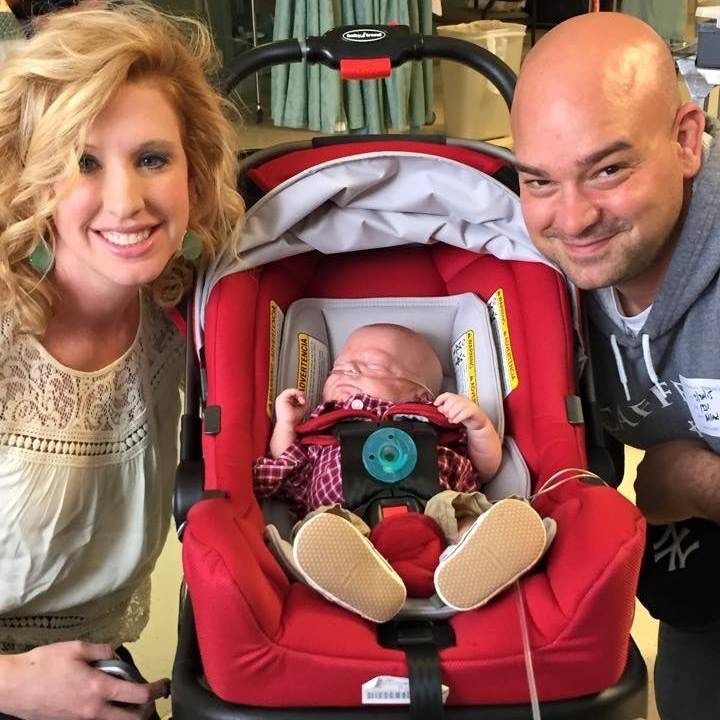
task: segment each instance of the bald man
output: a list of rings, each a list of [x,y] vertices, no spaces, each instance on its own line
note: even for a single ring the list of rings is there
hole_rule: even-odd
[[[643,21],[617,13],[597,13],[572,18],[548,32],[529,54],[521,70],[511,117],[523,209],[528,231],[539,250],[556,263],[586,295],[599,403],[605,427],[619,441],[646,450],[635,481],[637,502],[648,521],[648,542],[638,596],[661,621],[655,689],[662,720],[718,720],[720,714],[720,406],[720,148],[705,132],[705,115],[694,103],[681,103],[673,61],[663,40]]]

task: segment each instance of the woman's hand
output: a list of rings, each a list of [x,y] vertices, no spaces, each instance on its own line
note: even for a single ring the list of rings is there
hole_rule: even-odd
[[[125,681],[92,667],[91,662],[114,658],[111,646],[72,641],[43,646],[22,654],[0,656],[0,711],[27,720],[146,720],[153,712],[153,701],[167,693],[167,679],[144,684]]]

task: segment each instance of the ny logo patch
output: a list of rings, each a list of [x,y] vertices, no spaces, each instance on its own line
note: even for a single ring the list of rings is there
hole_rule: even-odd
[[[664,534],[652,545],[655,551],[654,560],[656,564],[665,557],[669,555],[668,567],[668,571],[672,572],[678,569],[684,569],[686,565],[686,561],[689,555],[700,547],[700,542],[696,540],[683,549],[683,543],[690,531],[687,527],[683,527],[679,533],[675,523],[668,525]]]

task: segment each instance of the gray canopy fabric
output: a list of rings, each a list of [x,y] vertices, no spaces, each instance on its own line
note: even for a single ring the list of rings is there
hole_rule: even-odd
[[[498,181],[478,170],[448,158],[408,152],[374,152],[333,160],[301,172],[269,192],[249,209],[238,248],[230,248],[200,274],[195,293],[195,337],[197,349],[201,347],[206,305],[213,287],[226,275],[313,250],[329,254],[407,245],[443,243],[481,253],[489,253],[499,258],[543,263],[553,267],[535,248],[525,230],[518,197]]]
[[[387,80],[343,81],[338,72],[318,65],[309,66],[304,62],[272,68],[271,113],[275,125],[306,128],[327,133],[385,133],[388,127],[401,130],[416,128],[432,122],[432,62],[428,60],[420,63],[407,63],[395,69]],[[431,3],[427,0],[276,0],[273,39],[278,40],[322,35],[326,31],[341,25],[363,25],[395,23],[408,26],[417,33],[432,34]]]

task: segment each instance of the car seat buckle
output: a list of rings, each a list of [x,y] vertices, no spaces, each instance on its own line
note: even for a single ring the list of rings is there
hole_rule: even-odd
[[[403,515],[409,513],[411,509],[404,503],[402,504],[392,504],[385,505],[383,504],[379,506],[380,514],[382,519],[399,515]]]

